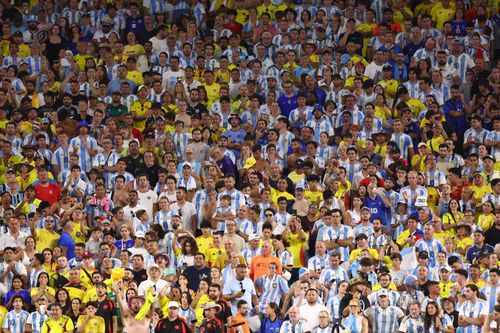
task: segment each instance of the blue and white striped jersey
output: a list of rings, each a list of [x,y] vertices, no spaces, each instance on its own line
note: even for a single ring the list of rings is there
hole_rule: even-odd
[[[477,318],[481,315],[488,315],[489,306],[488,302],[481,299],[477,299],[474,303],[472,301],[468,300],[461,304],[458,308],[459,315],[468,317]],[[482,326],[474,325],[471,324],[463,328],[463,333],[478,333],[482,332]]]
[[[10,333],[23,333],[25,330],[25,325],[27,320],[30,314],[26,311],[22,310],[18,313],[13,310],[12,310],[5,316],[2,327],[5,331],[6,328]]]
[[[310,329],[309,325],[306,320],[300,319],[299,320],[296,324],[292,324],[292,322],[288,320],[284,322],[283,323],[280,329],[280,333],[302,333],[311,332],[311,327]]]
[[[41,333],[41,330],[44,322],[47,317],[48,316],[37,311],[36,312],[32,312],[29,316],[26,322],[26,324],[30,324],[32,329],[32,333]]]
[[[280,275],[276,275],[271,278],[266,275],[257,279],[255,283],[258,288],[259,286],[262,290],[262,293],[259,298],[259,304],[260,308],[265,308],[266,305],[273,302],[280,305],[281,301],[288,292],[289,291],[288,282]]]
[[[365,315],[372,320],[373,331],[379,333],[391,333],[397,331],[398,325],[398,320],[404,316],[403,311],[399,308],[395,306],[389,306],[385,308],[378,306],[373,306],[365,310]]]

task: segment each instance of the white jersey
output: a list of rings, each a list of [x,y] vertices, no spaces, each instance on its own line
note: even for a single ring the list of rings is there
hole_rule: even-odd
[[[481,315],[488,315],[489,306],[487,302],[481,299],[477,299],[474,303],[469,300],[461,304],[458,309],[459,315],[468,317],[477,318]],[[471,324],[463,328],[465,329],[462,331],[465,333],[478,333],[482,332],[482,326],[474,325]]]

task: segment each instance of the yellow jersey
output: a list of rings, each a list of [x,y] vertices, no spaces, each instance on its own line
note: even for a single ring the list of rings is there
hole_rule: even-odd
[[[450,281],[446,283],[442,281],[439,282],[440,293],[440,297],[444,299],[450,296],[451,290],[454,284],[454,282]]]
[[[151,107],[152,102],[148,100],[143,104],[142,105],[140,101],[136,101],[131,105],[130,110],[131,114],[133,112],[137,116],[143,116]],[[144,131],[146,123],[146,119],[138,121],[134,120],[134,127],[140,131],[140,132]]]
[[[293,200],[294,198],[294,196],[288,192],[281,192],[273,188],[271,188],[271,198],[273,202],[277,205],[277,201],[279,197],[283,196],[287,198],[287,200]]]
[[[197,243],[198,250],[200,253],[204,253],[206,255],[207,250],[213,245],[213,237],[211,236],[208,237],[200,236],[196,238],[196,245]]]
[[[407,15],[413,17],[413,13],[410,8],[404,6],[402,10],[395,10],[394,13],[393,18],[394,22],[399,23],[402,28],[404,28],[404,17],[405,17],[402,13],[403,10]]]
[[[87,54],[78,54],[74,56],[74,59],[80,70],[80,71],[84,71],[85,70],[85,66],[87,59],[91,59],[93,58],[91,55]]]
[[[306,240],[301,240],[297,237],[300,235],[291,233],[292,232],[288,233],[286,238],[289,244],[290,244],[287,248],[293,256],[293,268],[298,268],[306,266],[305,257],[305,253],[307,242],[308,237],[306,233]]]
[[[277,10],[277,6],[273,5],[275,4],[270,4],[269,6],[265,6],[265,4],[262,4],[257,7],[258,19],[263,13],[267,13],[270,15],[271,21],[274,21],[275,17],[275,14]]]
[[[3,322],[5,318],[6,314],[7,316],[8,311],[4,306],[0,305],[0,327],[4,326],[3,325]]]
[[[205,83],[204,86],[205,89],[207,93],[208,105],[206,106],[210,107],[214,102],[220,98],[219,92],[220,90],[220,85],[217,83],[213,83],[210,85],[209,85]]]
[[[126,76],[126,78],[132,81],[137,85],[141,85],[145,82],[144,81],[142,73],[136,70],[132,70],[134,71],[129,71]]]
[[[83,300],[87,290],[82,284],[77,284],[67,283],[63,288],[67,290],[69,293],[71,301],[75,298],[80,298],[78,299]]]
[[[57,232],[44,229],[38,229],[36,233],[36,246],[37,252],[42,253],[43,249],[48,248],[53,249],[57,244],[59,240],[60,236]],[[27,205],[24,206],[27,207]]]
[[[79,316],[77,324],[79,333],[90,333],[105,332],[105,325],[104,318],[100,316],[95,315],[90,319],[89,319],[84,327],[83,326],[83,325],[86,320],[87,315],[82,315],[80,316]]]
[[[74,325],[72,319],[67,316],[63,315],[58,319],[56,320],[55,318],[51,317],[45,320],[45,321],[42,327],[41,333],[65,333],[69,331],[73,331],[74,329]]]
[[[349,261],[353,262],[352,261],[356,260],[360,253],[361,253],[362,249],[356,248],[350,253],[349,260]],[[372,248],[367,248],[368,252],[369,252],[373,259],[378,260],[379,255],[377,250],[376,250]]]
[[[323,199],[323,192],[319,190],[313,191],[312,191],[308,189],[306,190],[305,191],[304,196],[308,201],[313,202],[319,205],[319,204]]]
[[[481,227],[481,229],[485,232],[490,229],[493,225],[495,216],[491,213],[487,215],[481,214],[479,215],[477,225]]]
[[[436,29],[441,30],[439,31],[443,30],[443,26],[445,22],[454,20],[453,19],[455,14],[455,9],[450,7],[451,8],[443,8],[442,6],[439,8],[435,8],[431,10],[432,21],[436,22]]]

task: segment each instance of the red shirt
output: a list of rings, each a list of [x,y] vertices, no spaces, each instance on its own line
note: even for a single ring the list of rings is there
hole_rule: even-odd
[[[451,197],[452,199],[461,200],[461,195],[463,188],[470,186],[471,186],[471,184],[467,182],[463,182],[461,186],[456,186],[456,188],[453,192],[452,190]],[[456,185],[452,184],[452,188],[453,187]]]
[[[36,193],[35,196],[38,200],[49,202],[50,206],[57,202],[59,198],[62,187],[59,185],[51,183],[48,183],[48,185],[44,186],[40,184],[35,185],[34,188]]]

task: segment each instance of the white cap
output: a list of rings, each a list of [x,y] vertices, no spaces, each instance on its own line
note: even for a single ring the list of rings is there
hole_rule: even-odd
[[[258,240],[260,239],[259,235],[255,234],[251,234],[249,237],[249,241]]]
[[[178,302],[174,301],[170,301],[168,304],[168,308],[179,308],[179,306]]]
[[[145,239],[145,233],[142,231],[138,231],[135,233],[135,237],[137,238],[141,238]]]

